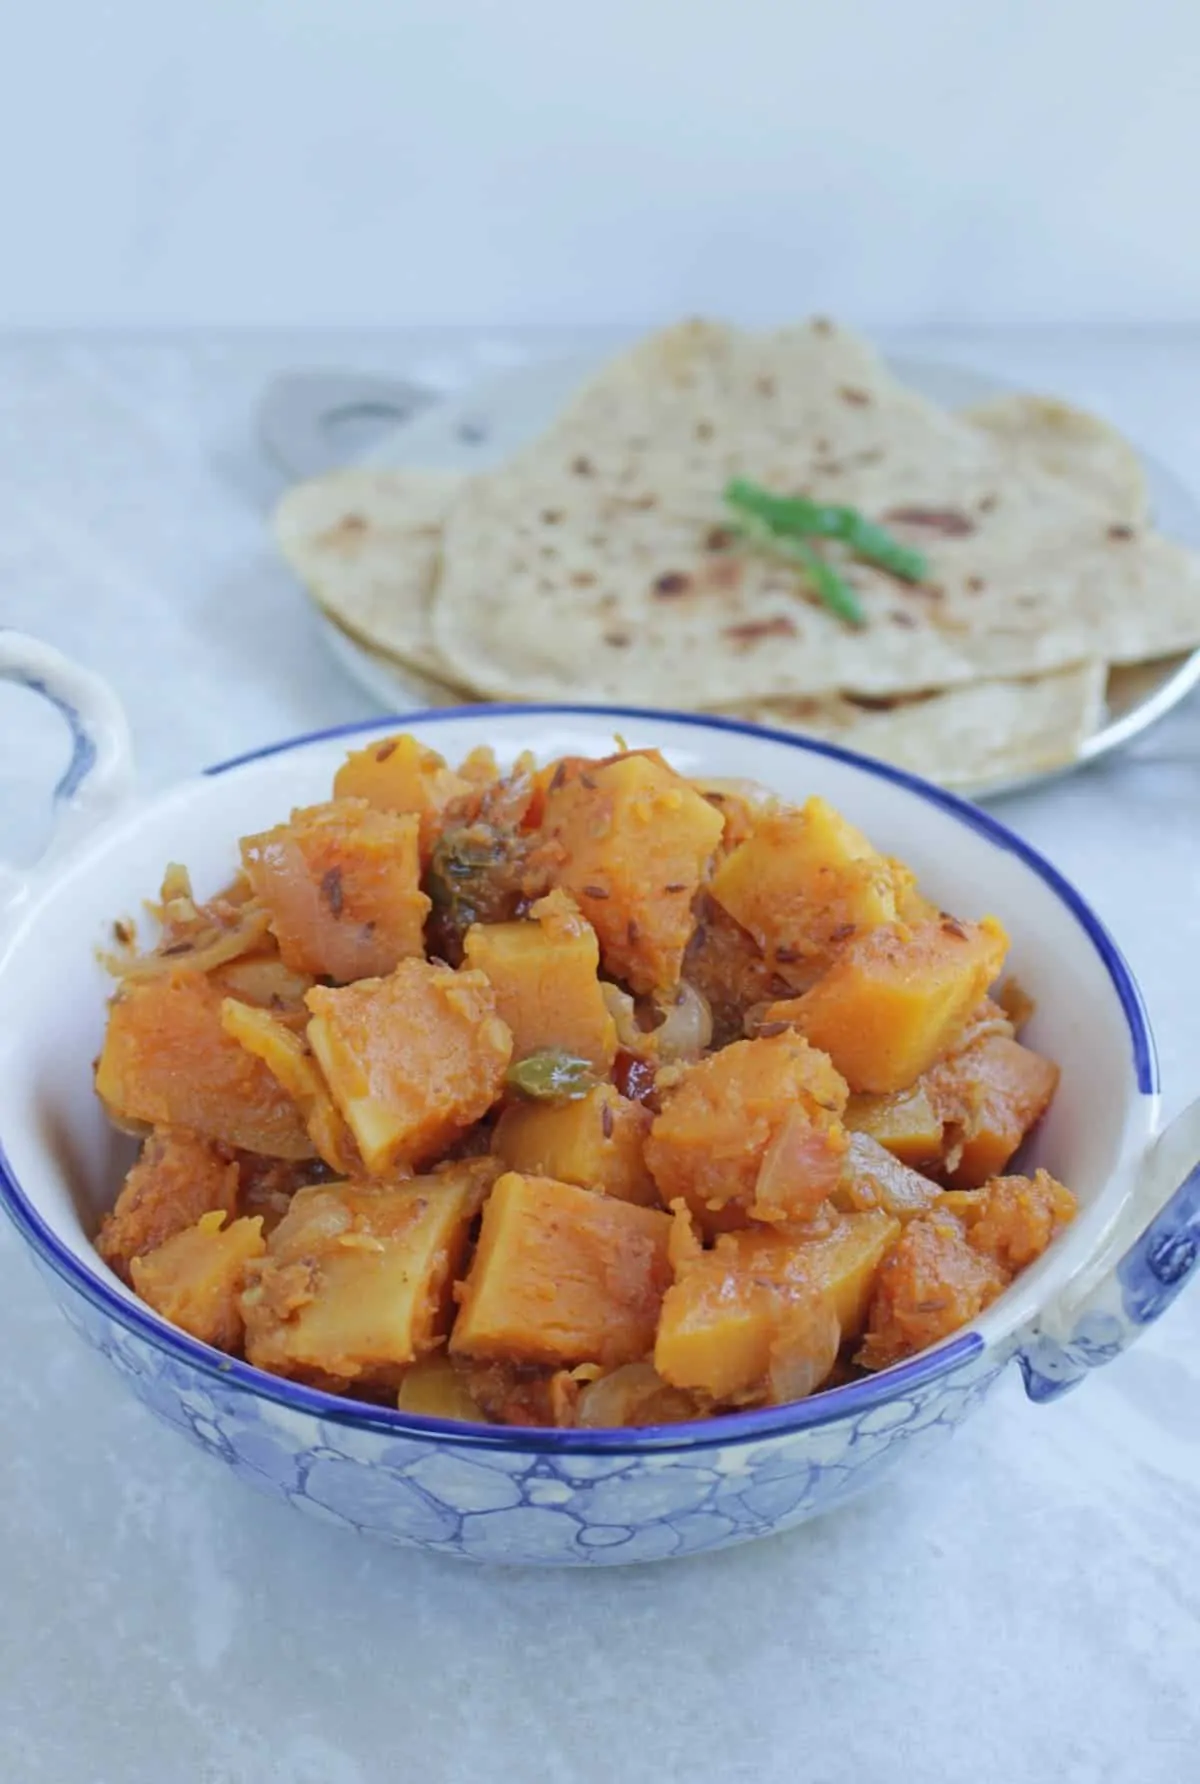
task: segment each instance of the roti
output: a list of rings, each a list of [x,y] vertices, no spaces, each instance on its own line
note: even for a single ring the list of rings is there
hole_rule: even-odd
[[[507,465],[466,485],[449,511],[432,619],[435,649],[463,682],[494,697],[578,698],[701,707],[842,693],[882,696],[1041,673],[1100,657],[1120,664],[1200,644],[1200,568],[1189,553],[1115,513],[1106,491],[1028,460],[1000,428],[952,416],[897,382],[866,343],[826,323],[758,336],[698,323],[643,342],[591,383],[550,431]],[[917,588],[861,563],[844,566],[868,618],[864,628],[852,628],[817,603],[802,577],[786,562],[746,551],[731,541],[720,492],[735,474],[776,490],[804,489],[819,500],[851,504],[925,552],[930,569]]]
[[[810,702],[757,703],[738,709],[738,715],[762,724],[811,736],[879,759],[948,787],[977,791],[1049,772],[1077,760],[1085,740],[1099,727],[1104,711],[1106,665],[1093,661],[1033,678],[981,682],[902,700],[889,707],[875,708],[834,696]]]
[[[1010,448],[1019,463],[1034,464],[1080,488],[1091,489],[1115,520],[1141,526],[1150,519],[1149,491],[1145,472],[1136,450],[1116,429],[1100,418],[1055,398],[1014,392],[959,412],[962,419],[990,434],[999,443]]]
[[[435,647],[428,618],[441,557],[443,521],[467,478],[453,472],[352,468],[305,481],[287,492],[275,512],[275,537],[283,555],[323,610],[360,644],[395,659],[408,670],[454,688],[456,678]]]

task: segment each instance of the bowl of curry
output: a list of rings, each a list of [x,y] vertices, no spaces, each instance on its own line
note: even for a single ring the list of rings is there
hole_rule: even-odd
[[[1200,1120],[1191,1112],[1158,1137],[1155,1050],[1137,989],[1115,946],[1073,887],[994,819],[921,782],[843,751],[742,723],[636,710],[515,707],[434,712],[280,744],[108,817],[22,892],[0,973],[22,1040],[0,1064],[1,1194],[68,1317],[152,1409],[263,1490],[357,1530],[454,1554],[498,1561],[590,1564],[685,1555],[782,1528],[837,1504],[947,1434],[1015,1361],[1034,1400],[1050,1400],[1117,1353],[1168,1304],[1194,1266]],[[88,738],[90,705],[72,684],[76,737]]]

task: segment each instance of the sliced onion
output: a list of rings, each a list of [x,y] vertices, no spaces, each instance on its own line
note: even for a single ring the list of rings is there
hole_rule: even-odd
[[[619,1046],[631,1052],[642,1052],[646,1050],[646,1035],[639,1026],[633,997],[611,982],[601,981],[601,989],[606,1007],[615,1024]]]
[[[841,1337],[840,1324],[831,1297],[825,1294],[806,1294],[793,1299],[782,1314],[771,1346],[768,1379],[770,1400],[776,1404],[784,1404],[805,1398],[816,1391],[828,1377],[836,1363]]]
[[[233,928],[211,932],[194,943],[176,944],[170,952],[155,952],[128,959],[110,954],[102,955],[105,967],[117,977],[133,981],[147,979],[182,968],[205,973],[258,949],[267,937],[269,926],[269,914],[261,907],[248,907]]]
[[[649,1362],[641,1362],[621,1366],[584,1386],[579,1396],[576,1423],[583,1428],[610,1428],[681,1422],[697,1418],[698,1410],[690,1395],[663,1380]]]
[[[658,1059],[667,1064],[699,1058],[711,1045],[713,1033],[713,1017],[708,1001],[697,989],[686,981],[681,981],[673,1001],[658,1006],[664,1013],[664,1019],[654,1033]]]

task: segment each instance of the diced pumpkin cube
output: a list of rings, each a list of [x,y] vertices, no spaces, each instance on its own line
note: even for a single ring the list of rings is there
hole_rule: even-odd
[[[955,1188],[977,1188],[1002,1172],[1028,1133],[1049,1106],[1057,1087],[1060,1073],[1056,1064],[1016,1041],[997,1033],[984,1037],[939,1063],[929,1074],[930,1096],[948,1123],[952,1123],[960,1136],[961,1151],[947,1178]]]
[[[347,1175],[361,1173],[361,1162],[354,1139],[333,1100],[305,1039],[268,1012],[226,997],[220,1010],[223,1030],[265,1065],[298,1107],[317,1153],[333,1169]]]
[[[423,925],[431,903],[421,890],[417,816],[379,812],[360,799],[344,799],[294,812],[289,823],[241,841],[244,870],[269,913],[283,962],[294,970],[347,983],[363,977],[386,975],[403,958],[423,955]]]
[[[870,1138],[903,1164],[916,1166],[937,1161],[942,1149],[943,1123],[933,1106],[925,1085],[920,1082],[911,1088],[886,1095],[859,1094],[850,1097],[844,1117],[847,1128]]]
[[[598,979],[599,949],[595,932],[566,893],[557,889],[533,905],[530,920],[471,926],[464,939],[465,964],[484,973],[493,987],[498,1012],[513,1034],[513,1058],[522,1059],[542,1050],[557,1049],[588,1061],[601,1075],[609,1072],[616,1050],[616,1031]]]
[[[850,1212],[879,1208],[901,1220],[907,1220],[931,1207],[941,1196],[940,1186],[907,1166],[866,1133],[857,1132],[851,1134],[843,1182],[832,1197],[835,1207]]]
[[[756,1397],[764,1392],[780,1308],[780,1294],[774,1286],[731,1269],[705,1254],[707,1261],[673,1283],[665,1295],[654,1348],[654,1367],[660,1376],[675,1387],[696,1392],[717,1403]]]
[[[789,1009],[790,1018],[810,1042],[827,1053],[854,1091],[884,1094],[908,1088],[951,1044],[963,1021],[1000,970],[1008,944],[1003,929],[991,918],[977,925],[941,920],[908,928],[882,927],[850,942],[814,986]]]
[[[814,962],[822,963],[847,938],[895,921],[897,913],[892,865],[873,848],[866,837],[823,800],[813,796],[800,811],[786,809],[763,814],[749,839],[725,858],[712,878],[710,895],[759,943],[771,964],[786,978]]]
[[[706,1232],[744,1224],[749,1217],[770,1221],[802,1219],[813,1212],[838,1184],[848,1139],[838,1117],[846,1102],[846,1086],[827,1059],[794,1033],[737,1042],[681,1071],[653,1125],[644,1156],[665,1204],[681,1197]]]
[[[234,1213],[239,1191],[239,1168],[230,1148],[183,1129],[160,1128],[147,1137],[136,1164],[130,1170],[113,1209],[106,1214],[95,1243],[100,1256],[126,1282],[130,1281],[131,1260],[155,1250],[176,1234],[184,1231],[211,1212]]]
[[[368,1173],[381,1176],[396,1166],[420,1166],[435,1159],[499,1097],[512,1050],[509,1030],[496,1014],[494,994],[484,975],[406,959],[386,979],[368,979],[340,989],[314,988],[305,999],[312,1014],[307,1035],[334,1099],[354,1135]]]
[[[205,1214],[197,1224],[175,1234],[156,1249],[131,1261],[132,1284],[140,1297],[166,1319],[199,1340],[229,1353],[241,1348],[243,1324],[239,1301],[247,1265],[265,1251],[260,1219],[238,1219],[227,1225],[222,1211]]]
[[[356,1383],[398,1385],[406,1368],[446,1338],[452,1310],[452,1283],[466,1256],[470,1225],[493,1173],[488,1161],[473,1161],[398,1185],[337,1183],[300,1189],[268,1242],[267,1256],[248,1268],[241,1302],[248,1359],[258,1367],[321,1385]]]
[[[910,1221],[879,1269],[871,1296],[865,1338],[856,1358],[863,1368],[882,1369],[937,1343],[977,1317],[1007,1286],[1010,1276],[994,1260],[977,1252],[967,1241],[962,1222],[946,1211],[935,1209]]]
[[[333,798],[365,800],[374,810],[395,814],[415,814],[419,822],[419,840],[422,863],[427,864],[448,807],[473,792],[471,782],[454,772],[440,755],[407,734],[401,734],[372,742],[360,750],[350,752],[334,778]]]
[[[127,983],[113,1001],[96,1074],[96,1092],[117,1121],[188,1128],[211,1139],[268,1156],[297,1159],[313,1157],[313,1147],[296,1106],[266,1066],[225,1033],[221,1019],[222,993],[201,974],[184,970]]]
[[[492,1151],[512,1170],[528,1175],[544,1176],[643,1205],[658,1206],[658,1191],[645,1163],[644,1148],[653,1118],[646,1106],[621,1096],[612,1085],[598,1085],[577,1101],[557,1103],[524,1102],[510,1106],[502,1114],[493,1136]]]
[[[676,1280],[665,1296],[655,1349],[655,1366],[664,1379],[718,1402],[800,1399],[820,1387],[833,1368],[842,1338],[861,1332],[871,1281],[881,1259],[899,1231],[898,1223],[877,1212],[847,1216],[814,1228],[804,1226],[772,1232],[753,1227],[720,1235],[713,1250],[677,1261]]]
[[[420,1358],[407,1369],[400,1384],[397,1403],[399,1410],[424,1416],[463,1421],[480,1422],[484,1415],[473,1398],[464,1375],[444,1352],[438,1351]]]
[[[740,1272],[757,1279],[786,1283],[806,1282],[812,1289],[828,1296],[836,1313],[843,1339],[856,1338],[863,1329],[876,1272],[901,1233],[900,1221],[881,1208],[845,1213],[826,1223],[814,1223],[815,1230],[798,1227],[776,1233],[757,1228],[724,1234],[717,1240],[716,1255],[735,1261]]]
[[[499,1178],[485,1208],[476,1254],[461,1292],[461,1306],[451,1339],[451,1351],[483,1359],[571,1367],[587,1361],[613,1365],[643,1358],[652,1350],[663,1293],[670,1279],[667,1249],[671,1218],[667,1214],[553,1180],[510,1172]]]
[[[674,988],[694,925],[691,905],[723,830],[721,814],[655,754],[638,752],[593,765],[546,792],[542,855],[553,864],[558,883],[571,893],[596,931],[606,972],[641,994]]]

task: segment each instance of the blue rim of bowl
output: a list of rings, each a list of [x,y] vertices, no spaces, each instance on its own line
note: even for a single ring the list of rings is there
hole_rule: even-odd
[[[28,1200],[0,1144],[0,1197],[18,1230],[47,1267],[100,1312],[151,1345],[224,1386],[321,1420],[391,1436],[436,1440],[464,1447],[561,1454],[638,1454],[702,1449],[779,1437],[859,1415],[923,1387],[980,1356],[986,1347],[977,1331],[961,1332],[930,1352],[871,1376],[788,1405],[722,1415],[694,1424],[591,1430],[486,1425],[439,1419],[353,1401],[277,1377],[210,1348],[115,1293],[62,1244]],[[315,731],[231,758],[203,770],[210,777],[326,741],[373,732],[397,723],[426,725],[468,718],[520,717],[611,718],[678,724],[766,739],[806,753],[828,757],[907,790],[1016,856],[1048,885],[1081,925],[1105,966],[1123,1009],[1132,1044],[1137,1088],[1144,1097],[1158,1091],[1158,1058],[1142,996],[1120,950],[1081,895],[1041,854],[985,811],[906,772],[829,743],[727,717],[623,706],[500,703],[414,710]]]

